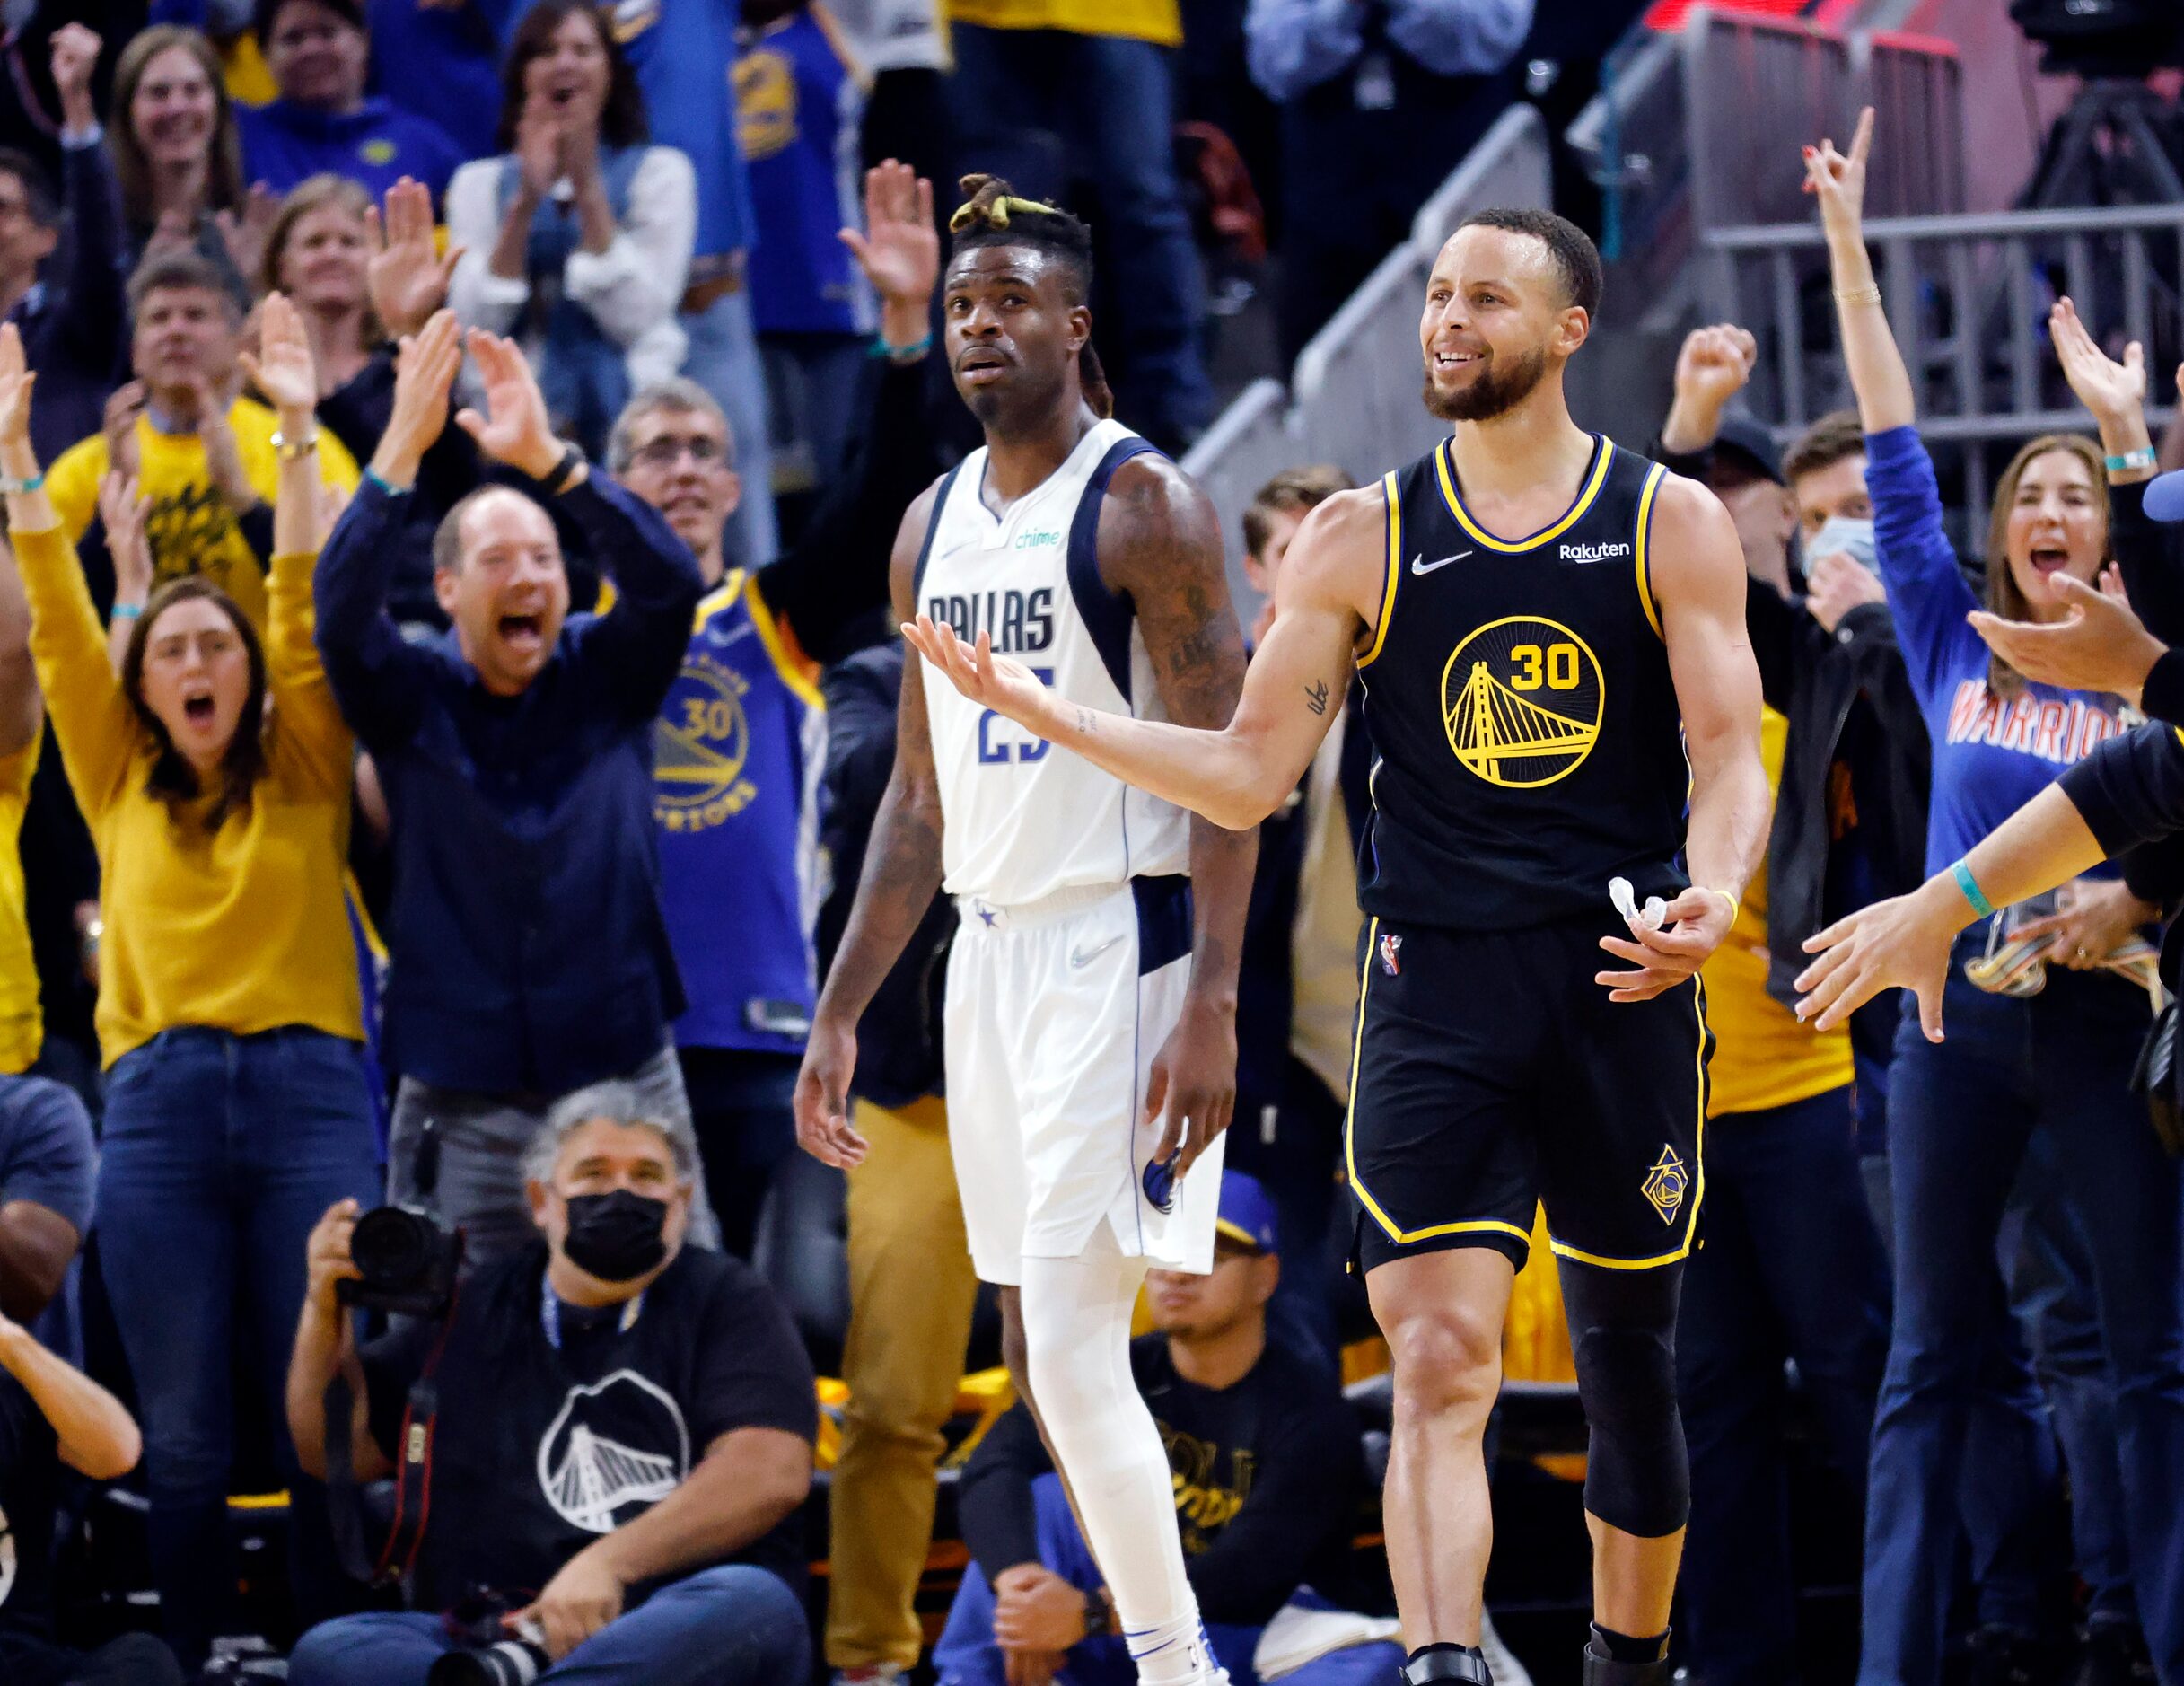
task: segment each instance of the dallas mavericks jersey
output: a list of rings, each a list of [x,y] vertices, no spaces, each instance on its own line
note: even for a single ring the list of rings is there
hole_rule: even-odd
[[[942,483],[917,567],[915,601],[936,622],[946,621],[967,644],[986,631],[996,654],[1014,656],[1068,701],[1140,718],[1165,718],[1128,595],[1110,591],[1098,574],[1096,546],[1100,514],[1109,480],[1123,461],[1153,448],[1118,423],[1098,422],[1048,479],[996,516],[981,499],[987,451],[974,451]],[[944,889],[1006,907],[1030,903],[1063,889],[1188,872],[1188,821],[1182,810],[1136,790],[965,698],[939,675],[926,674],[924,689],[944,824]]]
[[[680,1045],[794,1052],[802,1048],[815,997],[811,932],[821,888],[817,882],[816,791],[824,755],[825,716],[819,693],[747,575],[736,570],[701,602],[683,663],[654,728],[654,814],[665,923],[690,1005],[674,1029]]]
[[[1627,876],[1640,895],[1671,895],[1687,883],[1680,869],[1689,781],[1678,705],[1648,571],[1652,506],[1665,470],[1601,437],[1570,510],[1546,529],[1513,542],[1492,537],[1465,510],[1449,443],[1386,478],[1387,555],[1382,605],[1373,644],[1360,660],[1369,733],[1379,758],[1360,905],[1387,920],[1469,930],[1520,927],[1607,909],[1609,879]]]

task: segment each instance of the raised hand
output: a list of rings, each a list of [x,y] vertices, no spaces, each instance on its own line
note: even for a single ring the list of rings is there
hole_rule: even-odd
[[[318,378],[309,341],[300,313],[284,294],[273,291],[263,299],[260,310],[260,353],[256,356],[247,350],[239,351],[238,361],[247,376],[281,416],[284,432],[293,424],[306,422],[318,403]]]
[[[50,68],[59,98],[64,134],[84,135],[98,125],[92,93],[92,79],[103,44],[101,35],[81,22],[68,22],[54,32],[50,43]]]
[[[147,535],[148,499],[141,496],[137,479],[110,469],[101,480],[99,492],[99,505],[116,580],[116,602],[142,604],[151,589],[155,569]]]
[[[215,488],[238,516],[256,507],[263,500],[248,476],[231,421],[228,403],[209,380],[200,377],[194,384],[197,408],[196,431],[205,452],[207,477]]]
[[[561,460],[565,447],[553,430],[544,398],[520,348],[510,340],[473,327],[467,335],[467,345],[485,389],[487,414],[467,408],[457,414],[456,424],[473,437],[482,453],[541,480],[548,477]]]
[[[864,185],[864,231],[846,227],[838,233],[883,302],[912,303],[922,321],[940,272],[940,241],[934,219],[932,184],[907,165],[891,159],[866,171]]]
[[[1819,147],[1802,148],[1806,175],[1803,190],[1815,196],[1820,204],[1823,224],[1831,233],[1855,233],[1861,228],[1867,169],[1874,123],[1874,110],[1869,106],[1862,110],[1848,154],[1838,153],[1831,137],[1823,139]]]
[[[20,335],[14,322],[0,325],[0,449],[28,443],[31,392],[37,376],[28,371]]]
[[[251,184],[240,214],[225,209],[215,214],[214,221],[237,272],[254,285],[257,282],[268,241],[280,210],[281,199],[263,181]]]
[[[2068,296],[2057,299],[2048,318],[2051,339],[2063,373],[2073,391],[2098,421],[2123,420],[2141,415],[2148,389],[2143,347],[2136,340],[2127,344],[2120,364],[2106,355],[2093,338]]]
[[[452,312],[443,308],[434,314],[418,334],[402,338],[397,356],[395,391],[390,418],[372,462],[373,471],[387,485],[404,488],[414,483],[422,454],[441,436],[447,422],[450,390],[463,361],[460,329]]]
[[[373,253],[367,265],[367,288],[373,309],[385,332],[395,340],[418,332],[445,302],[452,275],[464,249],[452,246],[443,258],[435,249],[431,195],[424,185],[405,175],[387,192],[383,221],[379,206],[366,208],[367,236]]]
[[[1752,333],[1733,324],[1724,323],[1694,329],[1682,343],[1675,366],[1673,403],[1661,436],[1665,449],[1679,452],[1696,452],[1710,444],[1718,434],[1722,410],[1748,381],[1757,358],[1757,342]]]

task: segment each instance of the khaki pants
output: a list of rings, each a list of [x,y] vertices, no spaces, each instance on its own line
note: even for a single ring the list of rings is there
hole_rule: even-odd
[[[968,1344],[977,1288],[951,1155],[944,1102],[930,1097],[895,1112],[858,1101],[852,1121],[871,1146],[866,1158],[848,1177],[847,1207],[851,1314],[843,1368],[849,1396],[830,1493],[831,1586],[824,1653],[832,1669],[891,1663],[908,1669],[917,1662],[923,1636],[913,1602],[930,1544],[936,1499],[936,1471]]]

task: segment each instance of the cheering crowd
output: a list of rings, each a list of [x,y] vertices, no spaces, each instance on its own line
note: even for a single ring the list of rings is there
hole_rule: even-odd
[[[49,29],[29,143],[0,160],[0,1679],[36,1686],[234,1677],[232,1497],[245,1469],[285,1490],[291,1679],[421,1682],[446,1652],[530,1643],[557,1679],[669,1682],[1129,1681],[1111,1605],[1028,1411],[987,1412],[952,1507],[970,1561],[935,1646],[916,1607],[978,1312],[948,1145],[938,1006],[954,909],[938,898],[860,1026],[855,1116],[870,1155],[841,1184],[797,1151],[791,1101],[806,1032],[887,787],[903,657],[886,603],[902,514],[962,451],[939,296],[948,211],[937,157],[1042,180],[1031,118],[1085,148],[1116,253],[1107,353],[1120,418],[1178,450],[1210,418],[1200,254],[1166,136],[1174,12],[1146,0],[1039,31],[916,5],[696,5],[263,0],[246,21],[165,8],[134,33]],[[1653,454],[1715,489],[1742,540],[1776,807],[1766,865],[1705,977],[1714,1054],[1703,1210],[1675,1349],[1692,1485],[1678,1653],[1706,1686],[1778,1686],[1801,1677],[1788,1441],[1807,1418],[1841,1499],[1864,1516],[1863,1686],[2184,1681],[2184,1186],[2138,1072],[2162,996],[2158,951],[2184,872],[2158,842],[1969,925],[1950,959],[1943,1042],[1891,992],[1824,1031],[1797,1006],[1815,934],[1946,873],[2104,741],[2184,714],[2173,659],[2184,553],[2154,479],[2145,361],[2057,298],[2046,333],[2090,426],[2022,447],[1960,558],[1861,234],[1867,137],[1808,153],[1855,404],[1783,448],[1737,403],[1758,348],[1734,323],[1688,337]],[[1361,1324],[1342,1167],[1373,749],[1350,709],[1261,836],[1237,1005],[1238,1084],[1213,1275],[1154,1272],[1132,1365],[1168,1442],[1193,1587],[1231,1676],[1346,1686],[1400,1664],[1369,1566],[1370,1480],[1341,1366]],[[1249,8],[1250,69],[1324,165],[1391,108],[1329,114],[1322,92],[1395,59],[1390,100],[1461,148],[1497,108],[1530,6],[1417,0],[1369,23],[1267,0]],[[133,1633],[69,1539],[107,1483],[141,1495],[155,1618]],[[1265,632],[1288,542],[1346,472],[1301,464],[1259,491],[1240,532]],[[1363,273],[1325,220],[1296,215],[1283,335],[1299,340]],[[454,1251],[381,1269],[365,1234],[388,1204],[431,1216]]]

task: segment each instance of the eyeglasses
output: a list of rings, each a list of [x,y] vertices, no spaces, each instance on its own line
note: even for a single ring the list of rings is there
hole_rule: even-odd
[[[633,452],[631,461],[646,468],[663,470],[672,469],[686,452],[694,464],[702,469],[724,463],[727,458],[727,448],[724,442],[710,436],[701,435],[686,438],[668,435],[654,440]]]

